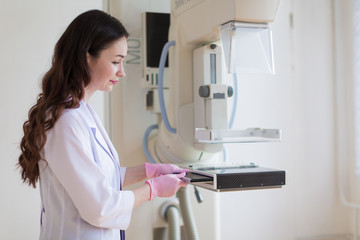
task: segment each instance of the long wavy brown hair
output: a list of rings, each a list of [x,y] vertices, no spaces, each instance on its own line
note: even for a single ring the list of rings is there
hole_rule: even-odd
[[[29,110],[28,119],[23,125],[24,135],[20,143],[21,153],[19,157],[17,165],[20,167],[22,180],[35,188],[39,177],[39,161],[42,160],[41,153],[46,142],[46,131],[52,128],[62,113],[64,109],[74,108],[78,107],[81,100],[84,96],[84,88],[89,84],[91,75],[87,60],[87,53],[94,57],[99,57],[102,50],[110,47],[113,42],[123,37],[128,38],[128,33],[120,21],[106,13],[99,10],[91,10],[81,14],[75,18],[65,31],[55,46],[51,69],[45,74],[42,80],[42,92],[38,95],[36,104]]]

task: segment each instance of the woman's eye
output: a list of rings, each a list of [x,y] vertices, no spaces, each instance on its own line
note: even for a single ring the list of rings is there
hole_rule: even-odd
[[[119,62],[113,61],[115,62],[111,62],[115,65],[119,65],[121,63]]]

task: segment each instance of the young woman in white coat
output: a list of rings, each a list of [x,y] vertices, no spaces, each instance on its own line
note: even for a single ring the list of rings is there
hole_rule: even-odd
[[[21,153],[18,164],[23,181],[34,187],[39,181],[42,206],[40,220],[41,225],[40,239],[93,240],[125,239],[124,230],[128,227],[133,209],[143,203],[157,196],[166,197],[174,195],[180,187],[186,187],[186,183],[179,179],[185,175],[186,170],[171,164],[153,164],[147,163],[134,167],[120,167],[117,153],[98,117],[88,102],[95,91],[109,92],[125,74],[123,66],[124,59],[127,54],[127,43],[128,33],[122,24],[115,18],[99,10],[92,10],[79,15],[68,27],[56,44],[51,67],[42,79],[42,91],[39,95],[36,103],[29,111],[28,120],[23,124],[24,135],[21,142]],[[123,187],[145,180],[143,185],[133,190],[123,190]]]

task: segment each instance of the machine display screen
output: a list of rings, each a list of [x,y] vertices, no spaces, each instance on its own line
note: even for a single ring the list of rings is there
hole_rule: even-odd
[[[163,46],[168,42],[168,34],[170,23],[170,14],[164,13],[154,13],[146,12],[146,35],[147,43],[146,41],[147,57],[147,67],[151,67],[155,68],[159,67],[159,63],[162,50]],[[166,61],[165,67],[168,67],[168,58]]]

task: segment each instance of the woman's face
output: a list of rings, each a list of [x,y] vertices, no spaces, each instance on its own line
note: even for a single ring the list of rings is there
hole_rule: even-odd
[[[91,80],[89,84],[85,89],[85,103],[94,92],[98,90],[107,92],[111,91],[114,85],[118,82],[120,78],[125,76],[124,68],[123,63],[125,58],[127,54],[128,47],[127,43],[127,39],[124,37],[114,42],[108,49],[101,51],[100,56],[96,58],[87,53],[87,59],[91,74]]]

